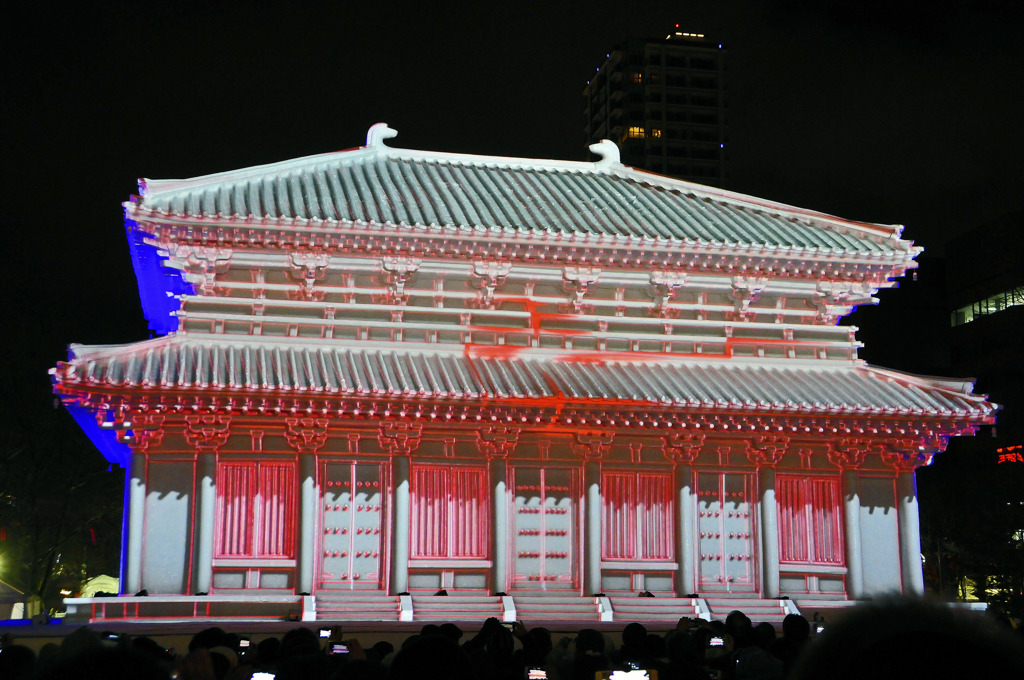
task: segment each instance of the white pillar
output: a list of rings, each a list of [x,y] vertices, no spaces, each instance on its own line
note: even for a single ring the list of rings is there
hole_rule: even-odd
[[[126,500],[128,507],[128,531],[125,580],[121,588],[122,594],[133,595],[142,589],[142,557],[144,530],[144,519],[146,496],[146,454],[132,451],[128,473],[128,496]]]
[[[315,563],[318,556],[316,548],[317,514],[319,495],[316,485],[316,454],[312,451],[299,451],[300,502],[300,526],[297,592],[313,593]]]
[[[897,492],[899,507],[898,524],[902,575],[903,575],[903,593],[920,595],[924,593],[923,570],[921,560],[919,514],[916,490],[916,479],[914,471],[900,471],[897,476]]]
[[[858,473],[856,469],[842,469],[841,478],[843,499],[844,527],[847,569],[846,584],[846,591],[848,599],[858,599],[863,596],[863,576],[860,520],[860,507]]]
[[[391,583],[392,595],[408,591],[409,585],[408,581],[410,534],[410,461],[408,456],[398,455],[392,457],[393,511],[394,523],[392,537]]]
[[[675,483],[677,491],[677,520],[679,524],[677,532],[679,568],[677,573],[676,596],[681,597],[696,592],[695,526],[692,464],[678,463],[675,469]]]
[[[492,548],[493,562],[492,585],[493,592],[507,592],[507,556],[509,539],[508,530],[509,523],[507,489],[507,469],[506,460],[502,458],[495,458],[490,463],[491,486],[493,493]]]
[[[778,598],[780,594],[779,557],[776,488],[776,472],[774,468],[769,466],[763,466],[758,469],[758,478],[760,494],[760,510],[763,564],[763,593],[765,598]]]
[[[601,525],[602,497],[600,485],[601,465],[596,460],[584,463],[585,509],[584,564],[585,570],[584,594],[588,596],[602,591],[601,584]]]
[[[209,450],[200,450],[197,455],[197,499],[198,509],[197,514],[196,563],[194,567],[196,592],[210,592],[212,584],[212,568],[214,541],[216,506],[216,452]]]

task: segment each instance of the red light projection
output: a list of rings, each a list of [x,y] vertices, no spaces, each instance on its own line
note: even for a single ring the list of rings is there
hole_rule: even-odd
[[[318,613],[414,620],[407,599],[444,591],[489,602],[473,615],[516,601],[506,614],[536,620],[644,615],[614,598],[650,592],[687,610],[689,592],[721,597],[850,599],[890,590],[922,591],[913,471],[954,436],[993,421],[995,407],[963,385],[875,368],[858,359],[854,330],[834,323],[915,265],[918,250],[893,227],[861,223],[631,170],[604,143],[598,164],[413,152],[387,146],[395,131],[378,124],[362,148],[188,180],[143,182],[143,195],[126,204],[126,222],[151,324],[168,335],[131,345],[80,347],[53,370],[55,390],[110,459],[128,468],[122,582],[125,593],[294,596],[311,592]],[[1019,446],[1000,450],[1000,462],[1024,462]]]

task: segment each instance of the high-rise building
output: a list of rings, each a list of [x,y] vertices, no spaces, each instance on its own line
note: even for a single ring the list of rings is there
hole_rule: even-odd
[[[585,89],[585,132],[589,143],[609,138],[620,146],[623,164],[705,184],[725,187],[727,180],[725,44],[702,34],[683,32],[677,28],[664,39],[628,39],[613,48]]]
[[[1024,277],[1022,273],[1019,234],[1024,221],[1024,211],[1014,211],[951,240],[946,246],[948,266],[947,285],[951,332],[950,341],[952,367],[958,374],[974,376],[988,391],[998,395],[1005,406],[1001,415],[997,441],[990,442],[989,449],[1024,444],[1024,362],[1020,340],[1024,326]]]

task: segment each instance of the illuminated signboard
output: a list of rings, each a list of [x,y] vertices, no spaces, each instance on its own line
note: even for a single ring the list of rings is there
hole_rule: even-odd
[[[1013,445],[1015,446],[1004,447],[996,449],[996,453],[999,454],[997,462],[1000,464],[1010,462],[1024,463],[1024,445]]]

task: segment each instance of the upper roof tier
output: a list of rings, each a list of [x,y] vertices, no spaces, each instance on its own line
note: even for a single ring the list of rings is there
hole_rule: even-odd
[[[383,143],[397,133],[383,123],[371,127],[364,147],[184,180],[140,180],[141,196],[126,205],[129,217],[136,220],[197,220],[222,224],[244,220],[248,224],[267,222],[329,226],[368,225],[455,237],[489,235],[510,241],[565,235],[600,244],[650,244],[719,247],[785,254],[844,254],[910,262],[921,249],[900,238],[902,227],[858,222],[637,170],[620,164],[617,147],[607,139],[590,148],[602,158],[595,163],[497,157],[397,149]]]

